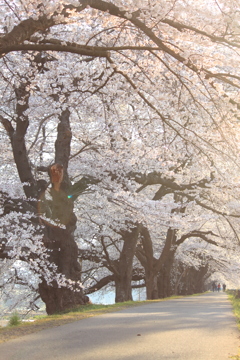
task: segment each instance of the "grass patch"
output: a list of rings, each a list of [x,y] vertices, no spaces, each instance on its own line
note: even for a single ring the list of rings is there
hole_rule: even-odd
[[[236,298],[234,294],[232,293],[228,293],[228,297],[232,304],[233,310],[233,312],[236,318],[239,330],[240,330],[240,299]]]
[[[16,326],[20,325],[22,321],[18,313],[16,312],[14,312],[11,316],[9,320],[9,321],[8,325],[11,326]]]
[[[236,298],[235,296],[235,292],[227,291],[228,297],[232,304],[233,310],[234,315],[235,315],[238,328],[240,331],[240,299]],[[235,355],[233,356],[229,357],[234,360],[240,360],[240,355]]]

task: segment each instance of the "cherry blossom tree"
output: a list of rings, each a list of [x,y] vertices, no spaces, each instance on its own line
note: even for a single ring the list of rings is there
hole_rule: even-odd
[[[238,226],[233,221],[239,217],[237,202],[238,197],[239,169],[238,161],[239,151],[239,77],[237,71],[239,64],[238,1],[203,1],[196,2],[177,0],[161,1],[87,0],[55,1],[3,0],[0,9],[1,23],[0,36],[1,76],[0,85],[2,100],[0,114],[3,148],[1,165],[3,202],[1,243],[11,249],[4,257],[20,259],[32,265],[30,270],[39,276],[38,292],[46,303],[48,314],[87,302],[80,283],[82,274],[77,243],[74,234],[78,225],[82,237],[89,241],[100,241],[106,259],[109,255],[107,248],[119,247],[118,256],[129,242],[128,235],[134,243],[125,254],[130,255],[128,281],[130,285],[132,261],[139,238],[132,234],[132,224],[142,224],[156,240],[162,227],[167,225],[168,231],[178,231],[179,237],[201,229],[189,225],[200,217],[202,222],[215,219],[213,213],[225,218],[236,239]],[[179,197],[193,208],[192,218],[184,212],[172,214],[179,206]],[[114,271],[115,281],[120,283],[126,274],[121,277],[122,266]],[[154,198],[149,187],[160,186]],[[172,194],[162,201],[162,193],[166,191]],[[92,204],[82,204],[92,198]],[[98,234],[91,237],[97,228]]]

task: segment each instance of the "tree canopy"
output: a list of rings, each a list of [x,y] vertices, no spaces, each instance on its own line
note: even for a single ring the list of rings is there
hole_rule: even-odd
[[[1,201],[0,233],[2,266],[1,286],[4,292],[11,284],[19,283],[31,286],[47,304],[48,313],[59,310],[60,299],[64,298],[64,308],[88,301],[85,295],[113,281],[117,289],[117,300],[131,298],[131,288],[134,280],[142,280],[149,285],[148,296],[153,296],[155,282],[169,281],[175,265],[177,275],[184,272],[181,267],[207,268],[205,276],[221,271],[234,281],[238,273],[239,231],[239,99],[240,78],[238,74],[240,41],[238,14],[240,10],[238,1],[203,0],[196,2],[189,0],[149,1],[127,0],[106,1],[96,0],[63,0],[59,1],[1,0],[0,13],[0,77],[1,105],[0,109],[1,175],[0,185]]]

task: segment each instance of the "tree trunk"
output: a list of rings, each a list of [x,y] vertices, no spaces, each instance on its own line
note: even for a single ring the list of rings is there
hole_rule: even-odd
[[[117,271],[115,274],[115,303],[119,302],[130,301],[132,300],[132,288],[131,284],[132,280],[133,262],[135,251],[139,233],[140,225],[138,225],[131,230],[122,232],[122,236],[124,241],[123,248],[120,257],[119,261],[117,263]]]
[[[172,267],[174,260],[175,250],[173,249],[172,251],[169,247],[168,252],[168,256],[166,257],[165,257],[164,261],[161,266],[161,268],[158,275],[158,292],[159,298],[163,298],[171,296],[174,292],[174,291],[171,286],[171,273]],[[165,255],[166,256],[166,252]]]
[[[165,274],[164,272],[164,268],[162,267],[163,268],[159,271],[158,276],[158,297],[161,298],[165,298],[166,296],[164,285],[164,278]]]
[[[48,249],[52,250],[49,260],[57,265],[58,272],[74,282],[80,281],[80,274],[81,268],[78,259],[78,249],[71,233],[67,230],[55,228],[49,228],[48,231],[49,235],[48,240],[48,244],[45,243]],[[83,295],[82,289],[75,285],[71,286],[61,286],[55,280],[49,284],[44,278],[39,287],[39,292],[41,299],[45,302],[47,314],[50,315],[56,313],[87,303],[89,298]]]
[[[190,295],[196,293],[200,293],[204,291],[204,287],[205,277],[208,272],[208,266],[203,266],[198,269],[193,268],[189,268],[185,278],[183,278],[183,288],[184,294]]]
[[[183,280],[186,275],[187,277],[187,274],[189,270],[189,268],[181,269],[180,266],[179,266],[176,271],[181,274],[179,276],[176,280],[176,282],[174,286],[174,295],[180,295],[181,293],[181,285]]]
[[[72,307],[87,302],[88,298],[84,296],[82,290],[77,283],[80,279],[81,270],[78,261],[78,249],[73,236],[76,225],[76,217],[73,211],[73,204],[72,200],[68,199],[67,192],[71,184],[67,172],[71,142],[70,111],[66,108],[59,116],[58,133],[55,145],[55,158],[56,164],[50,167],[50,174],[52,186],[50,193],[51,199],[47,198],[46,189],[46,181],[42,179],[37,181],[33,174],[25,143],[25,138],[29,124],[29,120],[25,112],[28,108],[28,103],[30,94],[29,89],[29,81],[24,81],[15,89],[16,99],[16,124],[15,129],[9,120],[1,117],[1,121],[3,124],[11,142],[13,154],[20,179],[23,185],[23,189],[28,200],[23,208],[34,207],[33,212],[45,217],[45,220],[39,219],[40,222],[45,224],[45,230],[43,244],[49,251],[49,268],[41,269],[42,282],[39,286],[39,293],[42,299],[46,304],[46,309],[48,314],[52,314]],[[65,281],[65,286],[61,286],[60,282],[54,277],[57,274],[60,278],[63,274],[68,280]],[[54,275],[51,266],[51,262],[56,267]],[[39,268],[41,265],[41,261],[39,261]]]
[[[49,261],[57,266],[58,273],[63,275],[68,279],[73,282],[73,285],[65,286],[60,287],[59,282],[53,281],[49,285],[45,279],[43,281],[39,286],[39,292],[42,299],[46,305],[46,310],[48,314],[51,314],[65,310],[87,302],[89,297],[84,297],[82,289],[77,284],[81,279],[81,267],[78,261],[78,248],[73,235],[76,225],[76,217],[73,212],[73,202],[67,197],[66,192],[51,190],[52,200],[49,204],[49,211],[51,215],[51,220],[56,221],[54,222],[60,221],[59,225],[51,225],[50,222],[45,224],[46,228],[46,234],[44,238],[44,244],[49,251]]]
[[[66,108],[59,117],[58,134],[55,144],[55,159],[56,163],[50,167],[49,171],[52,187],[49,194],[51,199],[46,199],[46,193],[42,200],[44,209],[46,216],[52,220],[54,224],[46,223],[46,236],[44,240],[44,244],[50,251],[50,256],[49,260],[57,266],[57,271],[68,279],[69,286],[59,287],[59,282],[54,281],[49,285],[45,279],[40,285],[39,288],[40,295],[46,305],[47,314],[51,314],[65,310],[76,306],[88,302],[88,297],[83,295],[83,292],[77,283],[81,281],[81,267],[78,261],[78,248],[74,238],[74,234],[77,219],[73,210],[73,201],[68,196],[68,191],[71,184],[67,172],[70,150],[71,139],[72,135],[70,125],[70,112]]]
[[[165,298],[169,296],[169,275],[167,270],[163,265],[162,268],[158,275],[158,297],[161,298]]]
[[[73,308],[79,305],[84,305],[89,301],[88,297],[83,296],[82,292],[75,292],[65,287],[59,289],[56,283],[51,285],[47,284],[45,279],[43,282],[39,286],[39,293],[43,302],[46,304],[46,311],[48,315],[50,315],[68,310]]]
[[[156,270],[157,263],[157,259],[154,258],[153,246],[150,234],[148,230],[145,226],[141,226],[141,243],[139,243],[136,249],[136,256],[145,270],[145,274],[146,296],[149,301],[150,300],[157,299],[158,297],[157,268]]]
[[[148,300],[152,300],[157,299],[159,298],[158,293],[158,287],[157,274],[154,272],[149,272],[151,273],[146,272],[145,277],[146,292],[147,298]]]
[[[128,271],[129,272],[120,277],[115,276],[115,300],[116,304],[118,302],[132,301],[132,289],[131,284],[132,272]],[[130,282],[129,280],[130,278]]]

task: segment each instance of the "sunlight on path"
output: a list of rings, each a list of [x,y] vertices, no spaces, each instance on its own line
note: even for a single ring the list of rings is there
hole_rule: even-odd
[[[123,311],[104,315],[79,321],[56,328],[51,329],[10,341],[0,345],[1,359],[12,360],[95,360],[146,360],[150,359],[157,360],[228,360],[230,355],[237,355],[239,344],[239,332],[237,328],[235,319],[232,313],[231,305],[225,293],[207,293],[209,294],[153,303],[127,309]]]

